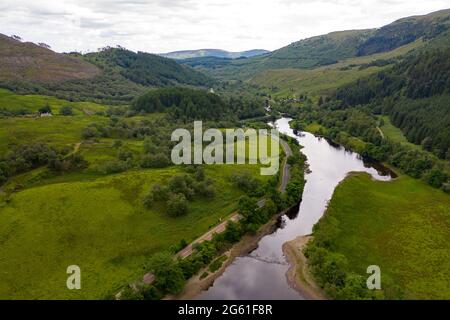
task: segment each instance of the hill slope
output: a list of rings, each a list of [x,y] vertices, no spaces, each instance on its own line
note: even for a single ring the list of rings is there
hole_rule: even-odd
[[[401,19],[379,29],[340,31],[301,40],[262,56],[230,61],[207,61],[207,63],[196,63],[190,59],[186,63],[207,71],[212,75],[228,79],[247,79],[260,72],[273,69],[295,68],[304,69],[310,69],[335,63],[348,58],[390,51],[415,41],[419,38],[430,40],[447,31],[450,25],[450,9],[431,13],[427,15],[410,17]]]
[[[24,43],[7,36],[0,34],[0,81],[26,81],[49,82],[56,82],[74,79],[83,79],[92,78],[99,74],[100,70],[95,66],[80,59],[51,51],[50,49],[28,42]]]
[[[78,54],[61,54],[32,43],[24,43],[0,34],[0,86],[21,93],[37,93],[45,95],[51,95],[68,100],[86,100],[111,103],[127,103],[136,95],[144,92],[147,87],[160,87],[176,85],[203,86],[207,85],[210,81],[208,77],[187,66],[181,65],[173,60],[150,54],[140,52],[136,53],[122,48],[107,48],[98,52],[84,55]]]
[[[256,56],[262,55],[271,52],[263,49],[255,49],[246,51],[236,52],[232,52],[219,49],[200,49],[198,50],[188,50],[178,51],[161,54],[159,55],[167,58],[178,59],[185,59],[203,57],[210,57],[225,58],[234,59],[244,57],[246,58]]]

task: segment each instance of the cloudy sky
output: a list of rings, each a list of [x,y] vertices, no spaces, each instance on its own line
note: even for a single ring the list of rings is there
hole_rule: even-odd
[[[156,53],[187,49],[214,48],[236,51],[258,48],[273,50],[303,38],[339,30],[379,27],[402,17],[426,13],[450,7],[450,0],[241,0],[0,0],[0,33],[8,35],[17,34],[27,41],[48,43],[55,51],[92,51],[107,45],[121,45],[135,51],[139,50]]]

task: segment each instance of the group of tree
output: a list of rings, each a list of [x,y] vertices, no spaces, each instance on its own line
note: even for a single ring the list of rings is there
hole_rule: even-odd
[[[166,185],[155,184],[146,192],[142,198],[143,205],[147,208],[152,208],[156,202],[163,203],[169,216],[176,217],[187,214],[189,210],[189,201],[193,200],[196,196],[211,199],[215,197],[215,189],[212,180],[205,177],[203,166],[197,166],[189,170],[193,171],[189,174],[178,174],[169,179]]]
[[[56,172],[66,172],[78,170],[86,168],[88,164],[86,160],[79,154],[70,154],[71,150],[70,148],[55,148],[43,143],[36,143],[32,144],[21,145],[5,153],[4,155],[0,156],[0,184],[4,183],[8,178],[34,169],[39,167],[46,166],[50,169]]]
[[[143,95],[138,97],[131,105],[131,110],[138,112],[152,113],[157,112],[168,112],[173,119],[184,122],[194,120],[235,120],[259,117],[265,115],[263,99],[255,96],[247,96],[236,93],[228,93],[220,95],[203,90],[181,87],[169,87],[149,91]]]

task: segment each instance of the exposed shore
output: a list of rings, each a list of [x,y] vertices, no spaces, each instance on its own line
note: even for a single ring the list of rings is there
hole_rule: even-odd
[[[293,288],[310,300],[328,300],[322,289],[316,284],[308,268],[307,259],[303,254],[303,250],[308,242],[312,239],[312,236],[300,236],[292,240],[284,243],[282,249],[288,260],[290,267],[286,275],[288,283]]]

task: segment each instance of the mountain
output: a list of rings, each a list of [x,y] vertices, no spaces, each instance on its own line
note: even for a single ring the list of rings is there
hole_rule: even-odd
[[[450,24],[450,9],[431,13],[427,15],[404,18],[378,29],[340,31],[301,40],[267,54],[246,59],[240,59],[228,61],[218,60],[204,60],[205,58],[190,59],[181,62],[198,68],[216,77],[228,79],[248,79],[260,72],[273,69],[293,68],[310,69],[335,63],[343,59],[390,51],[421,38],[428,41],[447,31]]]
[[[100,74],[100,69],[89,63],[77,58],[54,52],[46,47],[27,42],[22,42],[13,38],[0,34],[0,82],[7,81],[25,81],[48,82],[56,82],[74,79],[85,79],[92,78]]]
[[[106,48],[98,52],[83,55],[78,53],[64,54],[53,52],[47,46],[22,42],[4,35],[0,35],[0,86],[21,93],[37,93],[56,96],[68,100],[87,100],[111,103],[126,103],[132,100],[135,95],[144,92],[147,87],[161,87],[178,85],[187,86],[208,86],[212,80],[207,76],[185,65],[181,65],[174,60],[147,53],[130,51],[120,47],[116,48]]]
[[[161,54],[159,55],[167,58],[178,59],[186,59],[204,57],[213,57],[222,58],[235,59],[244,57],[245,58],[257,56],[266,54],[270,52],[270,51],[262,49],[255,49],[246,51],[236,52],[231,52],[223,50],[217,49],[200,49],[198,50],[190,50],[178,51]]]

